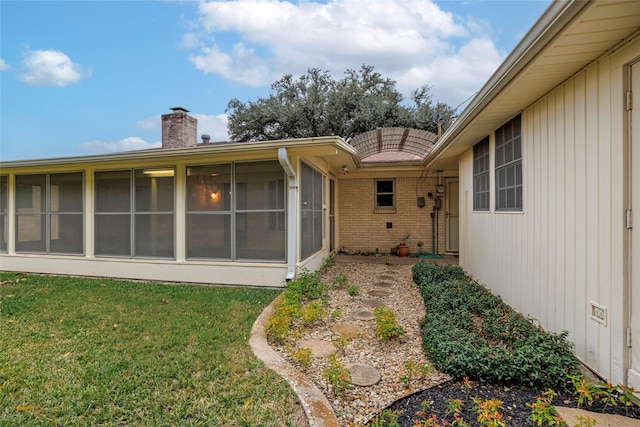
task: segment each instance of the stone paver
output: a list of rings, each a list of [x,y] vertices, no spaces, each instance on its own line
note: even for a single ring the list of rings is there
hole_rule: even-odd
[[[381,276],[378,277],[378,278],[383,281],[387,281],[395,279],[394,278],[393,276],[385,275]]]
[[[370,386],[375,384],[379,382],[381,378],[381,375],[377,369],[369,365],[363,364],[351,364],[346,367],[349,371],[351,375],[352,379],[352,384],[360,386]]]
[[[338,323],[333,325],[331,329],[335,333],[343,337],[350,338],[356,338],[365,332],[363,329],[355,325],[346,323]]]
[[[361,301],[363,302],[362,303],[370,307],[375,308],[379,307],[384,306],[384,302],[378,299],[365,299]]]
[[[325,340],[320,340],[314,339],[300,342],[299,347],[302,348],[307,348],[311,350],[314,357],[322,358],[327,357],[333,354],[337,351],[336,347],[330,342]]]
[[[393,285],[392,283],[384,281],[379,281],[374,283],[374,286],[386,288],[392,287]]]
[[[351,312],[351,317],[358,320],[373,320],[374,318],[373,312],[369,310],[353,310],[355,311]]]
[[[369,295],[377,297],[382,297],[389,296],[391,293],[387,291],[374,289],[374,290],[367,291]]]

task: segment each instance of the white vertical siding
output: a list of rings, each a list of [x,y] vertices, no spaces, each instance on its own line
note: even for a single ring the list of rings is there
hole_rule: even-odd
[[[539,322],[545,329],[556,332],[568,330],[578,356],[601,375],[613,382],[624,382],[624,330],[626,326],[623,272],[625,251],[623,215],[624,183],[624,141],[618,126],[623,127],[622,79],[623,64],[612,66],[610,58],[605,58],[594,64],[522,112],[523,158],[523,213],[493,212],[494,198],[491,212],[472,212],[472,150],[467,151],[460,159],[461,198],[468,197],[467,211],[461,215],[462,236],[461,265],[472,275],[502,297],[517,310]],[[607,324],[603,325],[590,318],[592,301],[607,308]],[[492,191],[495,177],[491,175]],[[491,154],[494,147],[491,137]]]

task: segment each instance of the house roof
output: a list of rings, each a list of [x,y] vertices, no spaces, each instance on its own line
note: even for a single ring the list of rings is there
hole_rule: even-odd
[[[368,165],[384,163],[413,162],[419,164],[434,147],[437,135],[431,132],[417,129],[398,127],[387,127],[383,128],[378,128],[358,135],[351,139],[350,143],[357,151],[363,165]]]
[[[0,169],[7,171],[14,169],[44,169],[48,170],[53,167],[67,168],[76,166],[97,164],[102,165],[107,164],[111,167],[116,167],[120,164],[160,162],[187,159],[195,157],[201,159],[214,158],[220,161],[226,161],[242,158],[265,158],[270,157],[277,158],[277,152],[279,148],[286,148],[290,154],[320,157],[336,170],[342,170],[343,165],[354,169],[361,166],[357,152],[354,148],[339,137],[324,137],[257,142],[235,143],[218,143],[200,144],[196,147],[178,148],[161,148],[96,155],[56,158],[0,162]]]
[[[497,128],[597,59],[628,43],[640,33],[640,1],[634,0],[610,1],[594,1],[573,0],[553,2],[450,127],[423,163],[431,170],[457,169],[458,156]]]

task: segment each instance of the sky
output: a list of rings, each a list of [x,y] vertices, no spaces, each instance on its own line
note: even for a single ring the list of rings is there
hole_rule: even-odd
[[[226,106],[233,97],[245,103],[269,96],[271,84],[288,73],[297,78],[311,68],[327,69],[336,80],[342,78],[346,69],[358,69],[364,64],[373,66],[383,77],[396,80],[396,87],[408,99],[412,91],[425,84],[430,86],[433,100],[447,103],[461,112],[469,98],[477,92],[550,4],[549,0],[486,1],[482,0],[319,0],[141,1],[76,0],[58,1],[0,0],[0,161],[91,155],[161,146],[161,115],[180,105],[198,119],[198,135],[209,134],[212,142],[228,140]]]

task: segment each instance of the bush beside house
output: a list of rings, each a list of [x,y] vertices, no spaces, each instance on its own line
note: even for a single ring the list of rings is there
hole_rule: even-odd
[[[567,333],[550,334],[505,304],[500,297],[494,295],[486,288],[469,278],[459,266],[438,266],[424,261],[413,266],[413,280],[420,286],[427,313],[423,322],[424,346],[428,357],[437,369],[447,373],[456,379],[466,378],[507,385],[519,385],[537,388],[553,388],[557,390],[567,389],[567,376],[579,374],[579,362],[573,353],[573,346],[567,339]]]

